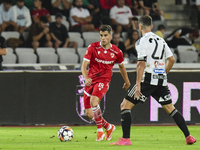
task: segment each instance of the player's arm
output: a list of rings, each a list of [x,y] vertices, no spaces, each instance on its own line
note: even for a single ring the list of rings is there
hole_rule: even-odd
[[[121,64],[119,64],[119,69],[122,76],[125,82],[123,88],[125,88],[125,90],[128,90],[129,86],[130,88],[130,83],[125,67],[123,63]]]
[[[6,55],[7,53],[7,47],[6,49],[7,45],[6,47],[6,42],[5,38],[1,37],[0,40],[1,47],[0,48],[0,55]]]
[[[166,73],[168,74],[172,67],[175,61],[174,57],[172,56],[167,58],[167,62],[165,68]]]
[[[89,61],[85,60],[83,60],[81,68],[82,74],[85,80],[85,85],[90,86],[92,82],[92,79],[88,77],[87,68],[87,67],[89,63]]]
[[[137,64],[137,71],[136,84],[136,88],[134,96],[134,99],[140,100],[139,99],[140,96],[141,98],[142,94],[140,91],[141,86],[140,88],[140,86],[143,75],[143,74],[145,67],[145,61],[138,61]]]

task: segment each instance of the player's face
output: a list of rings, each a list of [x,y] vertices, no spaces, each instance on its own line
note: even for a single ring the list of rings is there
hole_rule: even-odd
[[[112,38],[111,33],[110,35],[108,31],[103,31],[105,32],[101,31],[100,32],[100,38],[102,46],[105,47],[109,45],[111,40],[111,36]]]

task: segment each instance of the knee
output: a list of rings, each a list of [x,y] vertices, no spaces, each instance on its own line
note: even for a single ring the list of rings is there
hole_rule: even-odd
[[[86,110],[86,116],[91,119],[93,118],[93,116],[92,112],[87,112]]]
[[[47,47],[52,47],[53,45],[51,41],[47,42]]]
[[[120,25],[118,25],[116,29],[117,32],[121,33],[122,31],[122,26]]]
[[[37,47],[35,48],[39,47],[39,42],[38,41],[34,41],[33,43],[32,41],[32,45],[34,48]]]

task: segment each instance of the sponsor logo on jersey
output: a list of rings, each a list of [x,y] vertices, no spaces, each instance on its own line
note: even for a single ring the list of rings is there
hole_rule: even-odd
[[[165,64],[163,62],[161,63],[157,61],[156,62],[155,60],[154,65],[157,69],[158,66],[163,66]]]
[[[98,51],[98,56],[100,53],[100,51]]]
[[[156,69],[158,68],[152,70],[156,73],[165,73],[165,69]]]
[[[99,62],[97,63],[108,64],[113,64],[115,62],[113,61],[109,61],[101,60],[97,58],[95,58],[95,61]]]

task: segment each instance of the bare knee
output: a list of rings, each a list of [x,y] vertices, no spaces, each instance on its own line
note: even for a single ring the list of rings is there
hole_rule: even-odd
[[[127,109],[131,110],[135,105],[129,101],[125,99],[124,99],[121,104],[120,106],[121,110]]]
[[[116,28],[116,32],[121,33],[122,31],[122,26],[120,25],[119,24]]]
[[[91,96],[90,101],[90,102],[91,107],[94,107],[98,105],[99,103],[99,98],[96,96]]]
[[[86,113],[85,111],[87,117],[91,119],[93,118],[93,113],[91,107],[90,109],[86,109]]]
[[[46,47],[52,47],[53,45],[51,41],[49,41],[46,43]]]
[[[39,42],[37,41],[33,41],[35,42],[32,42],[33,49],[36,50],[39,46]]]
[[[164,105],[162,105],[163,108],[169,115],[175,108],[171,102],[170,104]]]

